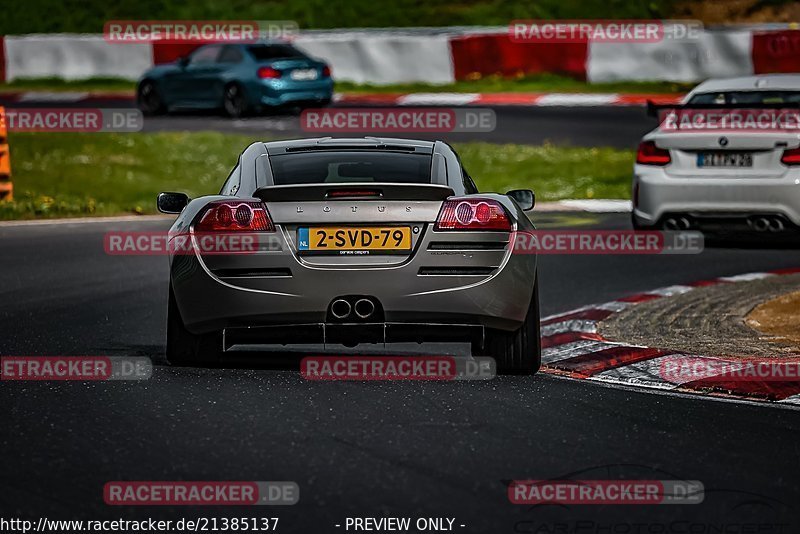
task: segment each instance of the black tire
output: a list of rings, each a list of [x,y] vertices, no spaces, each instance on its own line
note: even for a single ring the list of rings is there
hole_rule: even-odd
[[[301,106],[301,108],[312,109],[324,108],[331,105],[332,99],[323,99],[325,100],[313,101],[304,106]]]
[[[166,107],[162,98],[154,82],[150,80],[144,80],[139,86],[137,90],[137,107],[144,115],[149,116],[159,115],[166,112]]]
[[[242,86],[237,83],[231,83],[225,87],[223,95],[223,110],[226,115],[231,118],[238,118],[246,116],[250,111],[246,95]]]
[[[522,325],[518,330],[510,332],[492,329],[487,329],[485,336],[485,353],[496,360],[498,374],[535,374],[541,366],[541,351],[540,312],[537,274],[531,301],[527,315]]]
[[[170,285],[167,321],[166,359],[174,366],[214,366],[220,363],[222,351],[222,333],[214,333],[199,335],[193,334],[186,329],[177,306],[172,288]]]

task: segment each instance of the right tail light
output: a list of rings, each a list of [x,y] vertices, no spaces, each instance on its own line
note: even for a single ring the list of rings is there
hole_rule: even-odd
[[[478,230],[511,231],[512,227],[511,222],[503,206],[498,202],[491,199],[450,199],[443,203],[434,230]]]
[[[793,149],[788,149],[784,150],[781,160],[782,163],[788,166],[795,166],[800,165],[800,148],[795,148]]]
[[[636,159],[636,164],[663,166],[668,164],[672,161],[668,150],[657,147],[655,141],[644,141],[639,144]]]

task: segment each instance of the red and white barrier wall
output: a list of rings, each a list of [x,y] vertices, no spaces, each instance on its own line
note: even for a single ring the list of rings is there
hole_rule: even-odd
[[[536,43],[512,41],[504,28],[442,29],[425,30],[391,30],[302,32],[295,40],[298,47],[330,64],[337,80],[375,84],[414,83],[444,84],[497,74],[512,77],[543,73],[558,73],[593,82],[633,80],[700,81],[708,78],[776,72],[800,72],[800,30],[759,31],[748,29],[722,29],[703,32],[699,39],[691,41],[664,41],[657,43]],[[98,35],[57,35],[0,36],[0,80],[53,77],[75,80],[93,77],[115,77],[135,79],[150,66],[171,61],[191,51],[197,45],[141,44],[110,44]]]

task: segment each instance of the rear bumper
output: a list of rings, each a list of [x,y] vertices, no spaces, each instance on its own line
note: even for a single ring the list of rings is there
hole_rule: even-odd
[[[277,106],[289,104],[295,102],[330,102],[333,96],[333,82],[330,78],[313,82],[296,82],[281,80],[268,80],[254,84],[251,89],[258,104],[266,106]]]
[[[650,166],[634,165],[634,183],[635,199],[633,216],[641,226],[652,226],[658,224],[667,214],[695,214],[699,216],[725,215],[729,217],[772,214],[782,216],[795,225],[800,225],[800,169],[792,169],[781,177],[715,178],[697,177],[669,177],[663,168]]]
[[[352,267],[325,265],[307,262],[284,249],[224,260],[218,257],[207,261],[196,255],[177,255],[172,258],[171,281],[177,304],[186,327],[196,334],[240,327],[264,327],[280,325],[319,325],[330,321],[328,311],[333,300],[346,295],[359,295],[375,299],[381,310],[381,323],[471,325],[511,330],[521,326],[530,305],[536,273],[536,256],[532,254],[511,254],[510,250],[458,252],[442,251],[441,255],[416,254],[400,263]],[[266,265],[271,268],[256,276],[229,277],[231,262]],[[424,251],[431,239],[445,239],[434,234],[421,239],[420,248]],[[208,267],[212,262],[215,268],[225,262],[225,271]],[[491,266],[474,270],[474,265]]]
[[[483,346],[484,330],[482,325],[419,323],[351,323],[347,324],[327,323],[309,323],[266,326],[238,327],[229,327],[223,330],[223,347],[225,351],[241,345],[288,344],[326,344],[347,345],[353,342],[383,344],[387,343],[460,342],[469,342]]]

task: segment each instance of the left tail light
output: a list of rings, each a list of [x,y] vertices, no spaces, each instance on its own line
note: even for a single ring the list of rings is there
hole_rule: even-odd
[[[511,231],[512,227],[511,222],[503,206],[497,201],[490,199],[455,199],[445,201],[441,209],[434,230],[478,230]]]
[[[325,77],[330,77],[331,75],[331,71],[330,66],[326,65],[322,67],[322,76]]]
[[[203,211],[196,218],[194,227],[196,232],[236,232],[240,231],[259,232],[274,232],[274,226],[264,204],[260,202],[224,201],[210,202]]]
[[[276,79],[281,78],[282,72],[272,67],[264,67],[260,67],[257,71],[257,76],[262,79]]]
[[[636,164],[647,165],[664,166],[671,163],[671,159],[669,150],[659,148],[654,141],[644,141],[639,145],[636,157]]]

